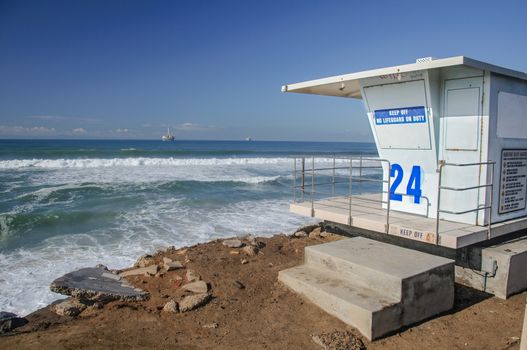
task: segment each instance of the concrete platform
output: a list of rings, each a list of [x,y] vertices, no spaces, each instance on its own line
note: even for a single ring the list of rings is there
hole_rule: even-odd
[[[380,201],[382,194],[369,194],[360,196],[353,196],[350,207],[349,197],[337,197],[314,201],[313,206],[310,201],[299,202],[290,204],[290,211],[303,216],[312,216],[316,218],[380,233],[386,233],[406,239],[410,239],[432,244],[436,244],[436,219],[428,217],[390,210],[389,226],[387,229],[387,210],[382,208]],[[472,225],[444,220],[440,220],[438,245],[449,248],[456,249],[489,240],[487,227]],[[501,223],[492,224],[490,239],[527,228],[527,218],[520,218]]]
[[[527,238],[521,238],[515,240],[499,244],[493,246],[480,248],[476,247],[472,248],[473,251],[478,250],[477,254],[481,260],[481,265],[478,269],[456,266],[455,271],[457,282],[485,292],[490,293],[501,299],[506,299],[511,295],[527,290]]]
[[[433,316],[450,309],[454,300],[454,261],[360,237],[347,239],[305,248],[305,264],[279,272],[279,280],[290,288],[327,312],[356,328],[370,340],[379,338],[402,327]]]

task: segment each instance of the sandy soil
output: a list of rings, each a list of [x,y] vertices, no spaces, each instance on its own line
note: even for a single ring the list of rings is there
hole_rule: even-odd
[[[219,240],[184,249],[155,254],[156,261],[161,261],[163,255],[182,261],[188,258],[186,267],[199,273],[212,287],[213,300],[203,307],[189,312],[172,314],[159,310],[171,298],[178,299],[185,294],[179,287],[182,283],[175,275],[185,276],[185,270],[170,271],[162,277],[135,276],[127,278],[131,283],[151,293],[151,300],[134,303],[112,302],[99,309],[88,309],[76,318],[57,316],[46,307],[28,316],[29,323],[12,334],[0,337],[0,349],[142,349],[322,349],[311,340],[313,334],[335,331],[350,331],[362,340],[368,349],[518,349],[526,294],[521,294],[504,301],[462,286],[456,286],[455,308],[449,313],[406,329],[389,337],[370,343],[352,328],[333,318],[288,290],[277,281],[278,271],[301,263],[303,259],[303,248],[307,245],[317,244],[339,238],[289,238],[283,234],[260,240],[266,244],[259,254],[253,257],[230,253],[237,249],[226,248]],[[240,289],[234,282],[240,281],[246,288]],[[217,328],[203,327],[217,322]],[[246,259],[249,263],[241,264],[241,259]]]

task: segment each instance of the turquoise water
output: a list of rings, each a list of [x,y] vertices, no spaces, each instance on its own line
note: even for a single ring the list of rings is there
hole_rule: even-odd
[[[325,156],[376,155],[374,144],[362,143],[180,141],[167,143],[156,141],[0,140],[0,309],[25,314],[49,303],[59,296],[49,292],[48,285],[53,279],[73,269],[102,263],[112,268],[121,268],[129,265],[141,254],[171,245],[184,246],[216,238],[245,234],[270,235],[281,232],[289,232],[309,219],[288,213],[288,204],[292,197],[292,155],[313,154]]]

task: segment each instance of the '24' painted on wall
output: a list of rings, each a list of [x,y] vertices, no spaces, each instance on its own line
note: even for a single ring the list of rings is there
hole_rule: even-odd
[[[413,165],[408,183],[406,187],[406,195],[413,196],[414,203],[419,204],[422,193],[421,186],[421,166]],[[390,199],[397,201],[402,201],[403,194],[397,192],[397,188],[402,182],[404,173],[403,169],[400,164],[395,163],[391,165],[390,173],[390,177],[394,177],[393,183],[390,187]]]

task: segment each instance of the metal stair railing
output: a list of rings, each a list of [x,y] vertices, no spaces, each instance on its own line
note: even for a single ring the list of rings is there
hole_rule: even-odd
[[[343,209],[343,201],[337,199],[344,197],[347,202],[348,217],[351,225],[351,220],[352,204],[356,206],[366,206],[359,203],[360,201],[378,203],[381,207],[386,206],[386,220],[385,229],[387,234],[389,232],[390,218],[391,211],[390,198],[391,177],[389,176],[391,168],[391,164],[389,160],[385,159],[359,156],[360,157],[339,157],[333,156],[332,158],[317,156],[299,156],[293,158],[293,200],[297,203],[297,191],[300,191],[300,201],[305,202],[307,196],[311,205],[311,216],[315,216],[315,196],[320,195],[324,196],[324,201],[330,204],[317,202],[317,206],[323,206]],[[364,197],[354,196],[352,191],[354,190],[357,182],[360,189],[362,183],[366,182],[377,183],[382,187],[380,191],[381,196],[380,200]],[[316,175],[327,171],[331,171],[331,180],[324,182],[316,182]],[[367,169],[376,169],[381,171],[381,178],[372,178],[363,172]],[[337,195],[336,187],[339,184],[348,184],[346,194]],[[428,217],[430,202],[429,198],[425,196],[419,196],[426,201],[426,213],[424,216]],[[315,159],[331,164],[331,166],[315,167]],[[331,192],[325,192],[319,189],[322,186],[327,186],[331,184]],[[306,168],[306,159],[310,160],[311,166]],[[339,170],[348,173],[345,175],[336,174]],[[337,161],[347,165],[337,166]],[[384,166],[388,168],[387,172],[382,171]],[[300,169],[296,168],[300,159]],[[381,164],[375,165],[368,165],[376,162]],[[300,184],[297,184],[297,180],[300,176]],[[359,175],[354,175],[354,169]],[[400,193],[404,196],[409,196],[408,194]],[[367,166],[363,163],[368,161]],[[359,164],[354,166],[354,162]],[[310,177],[310,181],[305,180]],[[357,198],[354,202],[354,197]]]
[[[493,197],[495,161],[468,163],[448,163],[443,160],[439,162],[438,174],[439,172],[438,181],[436,219],[436,245],[439,245],[439,233],[440,213],[444,213],[454,215],[460,215],[488,209],[489,213],[488,217],[487,234],[487,239],[490,239],[491,235],[492,217]],[[444,190],[459,192],[470,190],[479,189],[481,188],[490,188],[489,199],[489,205],[477,206],[476,208],[466,210],[458,211],[445,210],[440,208],[441,204],[441,191]],[[487,166],[487,174],[488,172],[488,167],[491,166],[490,177],[489,175],[490,181],[487,181],[485,184],[481,185],[461,187],[442,186],[443,169],[448,166],[454,167]]]

